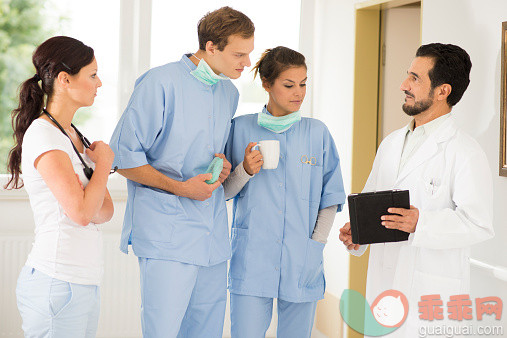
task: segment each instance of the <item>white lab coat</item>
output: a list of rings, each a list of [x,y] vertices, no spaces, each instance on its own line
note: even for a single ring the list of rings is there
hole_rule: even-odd
[[[404,242],[371,244],[367,280],[367,299],[370,305],[380,293],[389,289],[399,290],[407,296],[410,308],[406,322],[393,334],[403,337],[415,336],[418,326],[430,324],[419,319],[418,304],[422,295],[441,294],[445,318],[448,314],[446,305],[450,295],[469,294],[469,256],[470,246],[493,237],[494,233],[492,225],[493,209],[492,177],[485,154],[476,141],[458,129],[452,114],[433,132],[408,161],[398,175],[398,170],[406,133],[406,127],[391,133],[380,145],[369,177],[363,191],[367,192],[394,189],[408,189],[410,193],[410,203],[419,209],[419,218],[415,233],[410,234],[409,240]],[[368,246],[363,246],[358,251],[350,250],[353,255],[362,255]]]

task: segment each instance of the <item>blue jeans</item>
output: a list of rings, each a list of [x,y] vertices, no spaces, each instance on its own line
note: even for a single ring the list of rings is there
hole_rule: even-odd
[[[97,330],[100,307],[100,294],[99,286],[75,284],[55,279],[28,266],[24,266],[18,279],[16,291],[18,308],[23,321],[22,328],[26,337],[34,338],[39,337],[57,338],[61,337],[86,338],[95,336]]]

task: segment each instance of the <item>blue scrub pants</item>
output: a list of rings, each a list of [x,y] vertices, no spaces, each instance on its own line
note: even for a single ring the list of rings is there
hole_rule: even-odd
[[[230,297],[231,301],[231,338],[264,338],[272,318],[273,298],[250,296],[231,293]],[[317,301],[313,302],[293,303],[278,299],[278,315],[277,338],[296,338],[311,337]]]
[[[100,308],[100,293],[99,286],[76,284],[55,279],[28,266],[24,266],[18,279],[16,291],[18,308],[22,318],[22,328],[26,338],[44,337],[51,338],[66,338],[70,337],[77,338],[90,338],[95,337],[98,324]]]
[[[204,337],[209,338],[222,337],[227,295],[227,262],[208,267],[199,266],[172,261],[146,258],[139,257],[141,284],[141,317],[143,337],[148,338],[160,338],[185,337],[193,338]]]

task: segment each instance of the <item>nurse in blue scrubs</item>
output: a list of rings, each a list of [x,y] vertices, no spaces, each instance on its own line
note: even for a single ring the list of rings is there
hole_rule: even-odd
[[[226,160],[218,182],[207,184],[213,175],[204,173],[215,156],[222,157],[239,96],[238,91],[229,79],[239,78],[244,68],[250,66],[249,54],[253,50],[254,26],[251,20],[242,13],[226,6],[203,16],[198,25],[199,50],[194,54],[186,54],[178,61],[149,70],[136,81],[134,92],[112,136],[111,147],[116,154],[114,165],[119,167],[118,172],[128,179],[128,197],[120,247],[126,254],[129,244],[139,260],[141,283],[141,323],[144,337],[222,337],[227,293],[227,262],[231,254],[224,194],[221,184],[230,172],[230,165]]]
[[[344,190],[338,153],[332,137],[326,126],[319,120],[301,117],[299,110],[306,93],[307,70],[304,55],[283,46],[265,51],[255,67],[269,96],[268,104],[258,113],[236,117],[233,122],[225,153],[234,170],[224,184],[226,198],[234,198],[234,212],[232,230],[232,256],[229,273],[229,288],[231,295],[231,311],[232,337],[243,338],[255,338],[264,337],[272,318],[273,299],[277,298],[278,322],[277,337],[310,337],[317,301],[323,298],[325,286],[323,267],[323,250],[336,212],[341,211],[346,197]],[[280,157],[277,169],[262,169],[262,155],[254,146],[260,140],[278,140],[280,144]]]

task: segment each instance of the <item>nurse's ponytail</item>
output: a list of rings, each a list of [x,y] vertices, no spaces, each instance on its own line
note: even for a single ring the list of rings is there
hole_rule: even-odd
[[[254,70],[254,79],[258,73],[263,83],[273,84],[283,71],[293,67],[306,67],[305,57],[300,53],[287,47],[279,46],[272,49],[266,49],[252,70]]]
[[[52,98],[54,82],[59,73],[63,71],[71,75],[77,74],[81,68],[91,63],[94,58],[94,53],[93,49],[85,45],[81,41],[65,36],[57,36],[47,40],[38,47],[33,54],[32,61],[36,71],[35,75],[23,82],[20,87],[18,107],[12,111],[12,122],[14,146],[9,152],[7,169],[10,174],[9,180],[3,188],[10,189],[17,189],[23,186],[20,180],[21,169],[22,147],[23,139],[26,131],[33,121],[39,117],[44,106],[45,102],[44,98]]]

